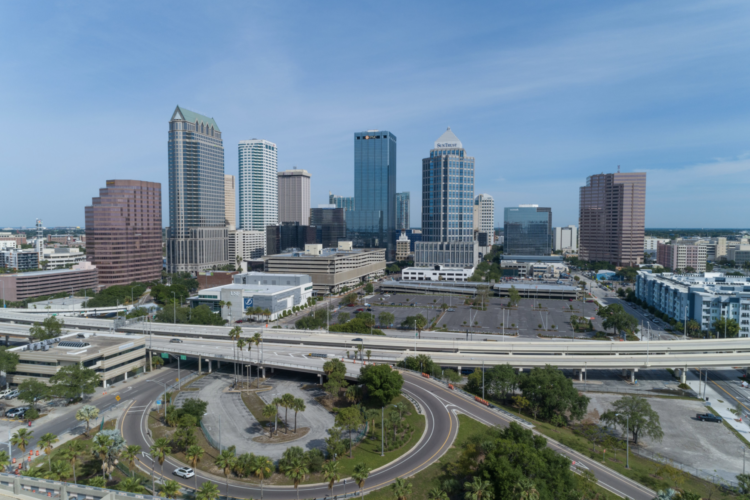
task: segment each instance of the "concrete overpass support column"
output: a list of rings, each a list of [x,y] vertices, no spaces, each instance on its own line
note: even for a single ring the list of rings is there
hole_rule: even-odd
[[[125,372],[124,375],[124,381],[127,381],[128,379],[128,372]]]
[[[221,361],[219,360],[217,360],[217,369],[218,371],[221,367]]]
[[[271,367],[271,372],[273,375],[274,371],[274,367]]]
[[[462,367],[460,366],[457,367],[457,372],[460,377],[462,371]]]
[[[207,360],[208,364],[208,372],[209,374],[212,373],[212,361],[209,359]]]
[[[107,380],[105,379],[103,379],[103,388],[107,389],[105,388],[109,387],[107,385]]]
[[[319,385],[323,386],[323,375],[321,374],[317,375],[319,376]]]
[[[582,370],[578,370],[578,381],[582,382],[584,378],[584,371]]]
[[[153,371],[152,360],[152,353],[153,352],[149,351],[149,371]]]
[[[680,382],[683,384],[687,383],[686,382],[686,369],[680,369]]]
[[[6,335],[5,340],[5,345],[6,347],[9,346],[9,335]]]
[[[630,381],[631,383],[635,383],[635,375],[636,371],[634,370],[630,370]]]
[[[199,355],[198,364],[198,370],[199,376],[202,372],[202,356]]]
[[[627,377],[627,374],[628,370],[626,369],[622,369],[622,375],[623,377]]]

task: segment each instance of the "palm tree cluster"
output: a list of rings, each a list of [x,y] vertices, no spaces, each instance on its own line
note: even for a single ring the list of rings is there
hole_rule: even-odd
[[[265,406],[263,410],[263,416],[269,419],[274,418],[274,422],[273,431],[269,433],[269,437],[273,437],[273,432],[278,432],[278,412],[280,407],[285,408],[284,426],[285,424],[285,433],[288,433],[289,428],[288,421],[288,411],[291,409],[294,413],[294,433],[297,434],[297,416],[300,411],[306,411],[306,405],[303,399],[296,398],[293,394],[285,393],[283,396],[274,398],[271,404]]]
[[[234,358],[234,364],[235,382],[244,375],[243,371],[247,372],[246,386],[249,390],[251,381],[250,378],[251,377],[250,366],[244,364],[243,349],[247,348],[248,356],[247,361],[250,362],[251,360],[250,354],[253,346],[258,347],[262,339],[260,333],[256,333],[251,337],[242,338],[242,327],[236,326],[230,330],[228,335],[234,344],[233,348]],[[237,362],[239,361],[241,365],[238,370]],[[258,353],[257,361],[260,361],[260,354]]]

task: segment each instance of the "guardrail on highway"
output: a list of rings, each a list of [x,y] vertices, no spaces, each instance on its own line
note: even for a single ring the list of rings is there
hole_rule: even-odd
[[[120,491],[78,484],[73,484],[25,476],[18,476],[0,472],[0,490],[12,492],[17,495],[22,495],[37,498],[74,498],[90,500],[130,500],[135,499],[152,500],[167,500],[163,497],[148,495],[128,493]]]

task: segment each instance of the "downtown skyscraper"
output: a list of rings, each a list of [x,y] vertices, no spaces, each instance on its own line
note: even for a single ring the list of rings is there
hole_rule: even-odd
[[[646,172],[624,173],[616,173],[591,175],[587,179],[586,186],[580,187],[579,222],[579,258],[590,261],[605,261],[618,266],[637,266],[643,262],[644,249],[646,188]]]
[[[220,129],[214,119],[177,106],[169,123],[168,157],[169,175],[169,211],[170,225],[167,232],[167,272],[194,272],[210,269],[228,264],[228,235],[225,223],[224,172],[224,152]]]
[[[278,222],[278,192],[277,145],[265,140],[253,139],[239,142],[239,228],[243,230],[266,231],[267,226],[276,226]]]
[[[368,130],[369,131],[354,133],[354,167],[355,179],[354,188],[355,210],[346,214],[347,230],[356,247],[373,247],[386,248],[386,260],[395,260],[396,196],[397,152],[397,137],[388,131]]]
[[[449,127],[435,142],[429,156],[423,159],[422,168],[422,241],[415,244],[416,266],[444,265],[454,267],[475,267],[477,258],[477,249],[473,235],[474,179],[475,159],[467,155],[462,143]]]

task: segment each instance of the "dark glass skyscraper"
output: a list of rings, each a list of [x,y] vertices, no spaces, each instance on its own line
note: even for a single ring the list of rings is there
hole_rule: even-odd
[[[355,245],[361,247],[378,247],[387,249],[386,257],[389,261],[395,259],[395,235],[396,219],[395,208],[397,164],[397,137],[388,131],[371,130],[354,134],[354,167],[355,173],[354,194],[356,209],[346,216],[347,229]]]
[[[346,210],[342,208],[337,208],[333,205],[320,205],[316,208],[310,208],[310,225],[315,227],[318,235],[317,242],[322,244],[324,248],[337,248],[339,240],[346,240]]]
[[[552,255],[552,213],[550,208],[541,208],[536,205],[522,205],[518,207],[508,207],[504,209],[504,254],[511,255],[534,255],[539,256]]]
[[[169,209],[170,223],[167,242],[167,268],[169,272],[194,272],[228,264],[228,231],[225,225],[224,208],[224,153],[220,130],[213,119],[177,106],[169,123],[168,159],[169,167]]]

